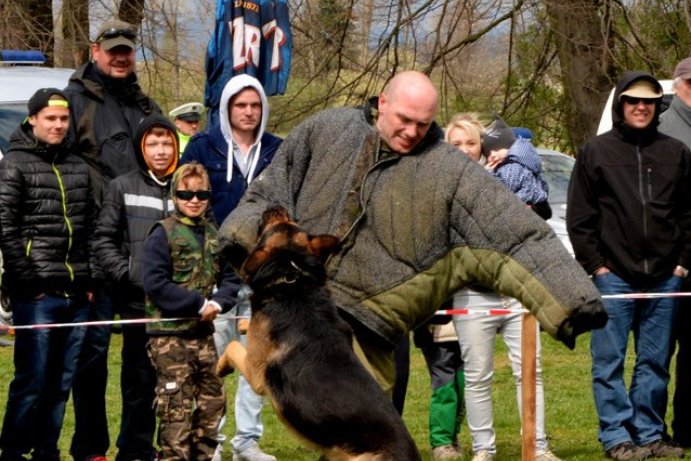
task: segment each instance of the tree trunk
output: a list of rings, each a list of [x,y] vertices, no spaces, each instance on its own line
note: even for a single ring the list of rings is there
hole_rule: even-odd
[[[144,17],[144,12],[145,0],[122,0],[118,12],[118,17],[122,20],[130,23],[139,29],[140,26]]]
[[[607,14],[604,10],[607,6],[607,0],[546,0],[546,5],[551,27],[554,31],[559,49],[559,54],[562,82],[566,98],[565,117],[571,143],[575,151],[587,140],[595,135],[603,106],[616,78],[613,61],[610,50],[609,38],[611,34],[610,22],[606,20]]]
[[[40,50],[45,54],[48,65],[52,65],[54,45],[52,3],[48,0],[18,0],[10,2],[6,1],[0,3],[0,8],[2,36],[2,48],[28,50]]]
[[[64,0],[63,5],[62,26],[63,38],[63,42],[61,47],[60,60],[56,59],[56,64],[65,67],[78,67],[89,59],[89,48],[90,42],[88,12],[89,14],[88,0]]]

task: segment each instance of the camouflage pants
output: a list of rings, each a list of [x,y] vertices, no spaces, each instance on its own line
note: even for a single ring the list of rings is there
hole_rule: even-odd
[[[159,336],[151,337],[148,344],[149,354],[157,373],[156,400],[156,413],[160,420],[158,442],[162,452],[162,461],[207,461],[211,459],[217,444],[218,427],[225,410],[225,398],[223,382],[215,373],[215,368],[218,358],[212,335],[201,338],[187,338],[175,336]]]

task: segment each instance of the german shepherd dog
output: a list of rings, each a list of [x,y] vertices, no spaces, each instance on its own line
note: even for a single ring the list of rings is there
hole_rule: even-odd
[[[421,459],[415,444],[391,402],[353,352],[351,328],[339,315],[326,287],[324,261],[338,243],[336,237],[326,235],[310,236],[293,222],[284,208],[274,204],[263,213],[259,241],[242,266],[241,273],[254,292],[251,296],[252,313],[247,335],[247,350],[237,340],[230,343],[219,360],[217,372],[222,376],[236,368],[244,375],[255,392],[268,397],[280,419],[310,445],[322,451],[322,461],[413,461]]]

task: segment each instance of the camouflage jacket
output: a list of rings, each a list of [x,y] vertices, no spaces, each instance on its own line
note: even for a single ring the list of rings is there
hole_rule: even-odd
[[[195,234],[195,227],[185,225],[174,215],[157,223],[152,232],[159,226],[164,230],[168,242],[172,265],[172,282],[183,287],[187,290],[197,292],[203,300],[210,298],[214,286],[219,278],[220,266],[216,234],[217,230],[213,224],[207,221],[202,224],[204,233],[203,246]],[[212,323],[203,323],[195,319],[186,321],[161,321],[147,324],[147,332],[151,334],[183,334],[188,335],[207,334],[213,332]],[[161,319],[184,316],[166,309],[165,306],[155,303],[147,292],[145,311],[148,318]],[[203,304],[195,304],[196,314]]]

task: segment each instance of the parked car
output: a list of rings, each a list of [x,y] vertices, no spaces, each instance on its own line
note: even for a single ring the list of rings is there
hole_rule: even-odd
[[[549,187],[548,201],[552,209],[552,218],[547,221],[569,253],[573,255],[573,249],[566,228],[566,210],[568,187],[569,182],[575,161],[574,158],[556,151],[541,148],[537,148],[539,154],[542,162],[543,173]]]
[[[36,64],[41,62],[38,56],[45,60],[40,53],[32,52],[15,52],[9,53],[4,49],[0,54],[0,158],[9,145],[9,138],[12,133],[27,116],[27,106],[28,100],[39,88],[52,87],[61,89],[66,88],[69,78],[75,70],[60,68],[47,68]]]

